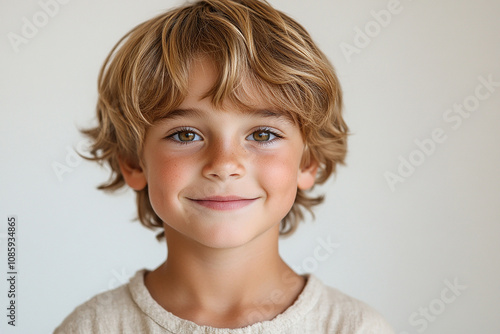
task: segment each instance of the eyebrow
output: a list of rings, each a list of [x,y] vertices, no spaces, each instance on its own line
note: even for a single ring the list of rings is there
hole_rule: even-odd
[[[274,118],[286,120],[293,123],[293,118],[288,113],[281,111],[270,109],[251,109],[247,111],[243,111],[242,114],[249,114],[257,116],[264,117]],[[200,109],[194,108],[187,108],[185,109],[175,109],[169,112],[160,118],[161,120],[170,119],[174,119],[182,117],[194,117],[201,118],[206,112]]]
[[[291,119],[291,118],[287,113],[279,111],[267,109],[254,109],[249,112],[263,117],[286,118]]]
[[[173,119],[188,116],[201,117],[203,113],[201,110],[193,108],[190,108],[186,109],[175,109],[162,116],[160,119]]]

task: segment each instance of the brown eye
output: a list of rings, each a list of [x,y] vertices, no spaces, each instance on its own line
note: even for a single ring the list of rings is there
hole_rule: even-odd
[[[195,138],[195,133],[187,131],[183,131],[178,133],[178,137],[180,141],[193,141]]]
[[[177,142],[182,143],[188,143],[202,140],[202,138],[195,132],[188,129],[184,130],[181,129],[181,130],[169,136],[169,138]]]
[[[257,131],[253,133],[252,136],[255,141],[267,141],[270,139],[271,135],[269,132],[265,131]]]

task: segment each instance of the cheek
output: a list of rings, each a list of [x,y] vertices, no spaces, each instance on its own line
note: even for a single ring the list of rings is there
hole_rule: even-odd
[[[174,204],[183,183],[188,175],[189,165],[182,162],[177,159],[170,159],[167,157],[163,158],[157,158],[150,165],[148,169],[148,187],[151,204],[156,213],[161,217],[162,216],[161,211],[168,211],[167,206]]]
[[[259,164],[260,168],[258,167],[262,184],[270,195],[275,194],[288,201],[294,201],[297,189],[298,163],[292,154],[288,154],[284,152],[286,154],[277,154],[271,157],[266,157]]]

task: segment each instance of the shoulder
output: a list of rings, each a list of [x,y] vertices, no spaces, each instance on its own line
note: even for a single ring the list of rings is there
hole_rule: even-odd
[[[133,300],[129,288],[129,284],[125,284],[114,289],[97,295],[74,309],[64,320],[59,327],[55,329],[54,334],[73,333],[114,333],[123,323],[123,319],[131,320],[137,317],[140,311]],[[136,276],[143,272],[139,271]]]
[[[319,297],[315,306],[311,311],[313,313],[329,327],[327,332],[370,334],[393,334],[394,331],[381,314],[367,304],[336,289],[323,284],[319,279],[310,274],[309,280]]]

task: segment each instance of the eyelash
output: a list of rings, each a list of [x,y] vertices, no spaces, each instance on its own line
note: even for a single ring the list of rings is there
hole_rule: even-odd
[[[267,127],[261,127],[253,131],[249,136],[245,137],[247,138],[251,136],[255,133],[261,132],[268,133],[273,136],[275,137],[271,139],[266,141],[262,141],[252,140],[259,144],[265,146],[265,145],[269,145],[281,139],[283,139],[283,136],[282,136],[275,131],[274,129]]]
[[[198,140],[189,141],[185,141],[174,139],[174,137],[179,135],[180,133],[185,132],[192,133],[196,136],[201,137],[196,131],[190,128],[186,127],[182,127],[173,133],[167,136],[167,138],[175,142],[176,143],[183,145],[186,145]]]
[[[263,132],[264,133],[268,133],[275,138],[265,141],[249,140],[255,142],[259,145],[265,146],[271,144],[276,141],[283,139],[283,136],[278,133],[273,129],[268,127],[259,127],[246,137],[247,138],[251,136],[255,133]],[[196,131],[191,128],[184,127],[179,129],[173,133],[167,136],[166,138],[175,142],[182,145],[186,145],[199,140],[188,141],[184,141],[173,138],[183,132],[193,133],[196,136],[201,137]]]

